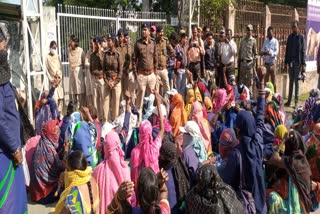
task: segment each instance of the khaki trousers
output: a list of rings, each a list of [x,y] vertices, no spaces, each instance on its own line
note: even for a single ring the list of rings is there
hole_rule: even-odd
[[[104,111],[104,122],[108,121],[109,111],[111,108],[111,121],[114,121],[119,115],[120,102],[121,92],[121,84],[120,82],[112,89],[110,89],[106,84],[105,88],[104,101],[103,107]]]
[[[103,107],[105,90],[105,84],[104,79],[99,79],[95,77],[93,79],[93,96],[94,106],[97,110],[97,116],[99,120],[99,121],[103,121],[104,117]]]
[[[171,90],[170,89],[169,79],[168,74],[168,70],[166,69],[162,69],[164,70],[157,70],[158,74],[159,80],[161,80],[162,84],[162,88],[159,81],[157,81],[156,86],[156,91],[157,91],[164,96],[166,95],[167,91]],[[160,92],[161,87],[162,89]]]
[[[266,70],[265,82],[269,82],[269,77],[271,77],[271,81],[274,87],[276,93],[275,77],[276,69],[276,64],[270,65],[272,64],[265,64]]]
[[[157,77],[156,76],[153,72],[152,74],[148,75],[138,74],[137,79],[137,97],[136,104],[140,114],[140,122],[142,117],[142,112],[143,102],[147,87],[149,89],[150,87],[153,91],[155,89]]]

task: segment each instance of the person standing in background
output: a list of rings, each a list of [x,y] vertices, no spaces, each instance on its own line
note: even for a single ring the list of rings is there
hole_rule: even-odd
[[[22,147],[20,135],[20,118],[16,103],[15,95],[12,87],[10,83],[11,75],[8,62],[7,41],[7,37],[3,28],[0,25],[0,128],[1,132],[0,137],[0,181],[1,185],[0,192],[0,213],[27,213],[27,197],[24,174],[22,166],[23,158],[21,147]]]
[[[109,34],[107,39],[108,49],[104,56],[103,61],[103,67],[104,77],[106,85],[105,90],[105,95],[103,107],[104,111],[104,118],[103,122],[108,122],[109,110],[111,108],[111,121],[114,121],[119,115],[119,111],[121,92],[121,81],[122,77],[123,63],[121,60],[121,55],[116,49],[116,35],[112,34]]]
[[[266,82],[269,82],[269,78],[271,75],[271,81],[274,87],[276,93],[276,81],[275,83],[276,65],[277,57],[279,50],[279,43],[277,39],[275,37],[274,39],[273,31],[273,27],[270,26],[267,30],[267,37],[263,44],[261,55],[262,55],[264,60],[264,64],[267,70],[266,77]]]
[[[93,99],[94,91],[94,84],[90,70],[90,57],[93,52],[93,37],[91,37],[89,43],[89,48],[85,56],[85,67],[84,72],[85,90],[85,101],[84,106],[90,106],[94,104],[94,97]]]
[[[150,29],[150,36],[152,39],[156,39],[156,32],[157,26],[153,25],[152,25]]]
[[[300,69],[303,74],[305,72],[306,62],[306,56],[304,36],[299,33],[298,21],[294,21],[292,24],[292,32],[289,36],[287,40],[286,48],[285,61],[285,70],[289,72],[289,91],[288,100],[284,105],[288,107],[291,105],[291,102],[293,90],[293,85],[295,85],[295,106],[296,108],[298,104],[299,90],[299,77]],[[289,65],[289,69],[288,71],[288,67]]]
[[[210,32],[206,34],[205,54],[205,58],[204,56],[205,61],[206,79],[207,80],[209,84],[209,88],[211,88],[216,85],[215,82],[215,68],[216,64],[215,53],[216,52],[215,43],[213,37],[213,33]]]
[[[126,91],[129,87],[129,75],[132,70],[132,64],[133,48],[131,44],[124,38],[129,35],[128,34],[128,33],[121,29],[119,29],[117,34],[118,38],[118,45],[117,49],[118,51],[121,55],[121,60],[123,63],[123,72],[121,84],[122,88],[122,96],[123,98]]]
[[[57,88],[56,87],[54,95],[53,97],[57,104],[58,110],[61,118],[64,104],[64,95],[62,77],[62,65],[58,54],[57,53],[57,44],[55,41],[51,41],[50,44],[50,51],[48,55],[47,56],[46,60],[47,76],[51,86],[55,79],[61,81]]]
[[[79,46],[78,42],[79,42],[78,38],[74,35],[72,35],[71,38],[69,50],[69,70],[70,74],[69,81],[69,93],[73,102],[76,103],[77,109],[84,104],[85,100],[85,96],[84,95],[85,91],[84,78],[84,73],[83,71],[85,63],[85,54],[82,48],[80,47]]]
[[[187,74],[188,58],[187,54],[188,50],[188,46],[187,37],[186,33],[182,33],[181,35],[180,33],[180,40],[179,44],[175,47],[177,65],[176,66],[177,71],[176,72],[174,84],[178,92],[182,95],[183,99],[185,99],[186,93],[186,86]]]
[[[158,25],[157,29],[156,46],[157,53],[158,59],[158,63],[156,68],[156,72],[159,81],[157,81],[156,88],[157,91],[160,92],[160,83],[161,81],[162,85],[163,93],[160,93],[162,96],[166,96],[166,92],[170,90],[169,80],[167,66],[168,56],[167,52],[172,57],[174,54],[174,50],[170,44],[169,45],[169,41],[167,37],[164,37],[163,27]]]
[[[218,48],[217,53],[218,57],[217,57],[220,69],[221,69],[221,73],[218,73],[222,76],[219,81],[221,85],[224,85],[223,76],[223,69],[225,68],[227,73],[226,74],[228,82],[233,76],[234,79],[235,72],[234,68],[235,56],[237,53],[237,46],[233,39],[232,38],[232,30],[227,28],[226,32],[225,37],[221,31],[221,39]],[[231,84],[230,81],[229,84]]]
[[[254,85],[255,85],[253,81],[256,75],[255,72],[255,62],[257,55],[257,45],[256,40],[252,35],[253,30],[253,26],[250,24],[246,27],[247,32],[247,36],[242,39],[241,44],[240,42],[238,65],[239,63],[238,69],[240,66],[240,71],[238,74],[238,80],[239,85],[243,84],[248,87],[250,91],[252,91],[254,95],[255,90],[256,92]]]
[[[90,56],[90,72],[92,76],[93,86],[93,102],[94,106],[97,110],[97,116],[99,120],[99,121],[103,121],[104,115],[103,110],[103,106],[102,104],[104,100],[105,88],[105,84],[103,76],[102,63],[103,56],[102,54],[101,45],[100,47],[101,38],[97,37],[92,40],[92,44],[93,50]]]
[[[144,97],[147,89],[154,90],[156,85],[157,78],[154,72],[155,67],[158,63],[158,57],[156,47],[156,42],[150,36],[150,32],[149,28],[147,24],[143,24],[142,27],[143,31],[142,34],[142,38],[137,41],[134,49],[136,60],[134,72],[137,77],[137,99],[136,103],[138,110],[139,108],[140,117],[139,121],[141,122],[143,102]]]

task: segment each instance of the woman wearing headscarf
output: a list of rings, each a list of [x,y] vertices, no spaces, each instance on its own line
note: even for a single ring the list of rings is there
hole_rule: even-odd
[[[202,140],[200,129],[198,125],[195,121],[188,121],[184,127],[179,128],[182,133],[184,133],[183,136],[183,151],[182,158],[184,161],[188,170],[190,177],[191,184],[194,184],[195,180],[196,173],[198,168],[204,161],[208,159],[208,156]]]
[[[40,140],[34,152],[30,172],[31,178],[30,189],[33,191],[30,191],[32,201],[43,204],[51,203],[55,201],[54,193],[57,189],[60,173],[64,171],[65,166],[59,158],[59,156],[56,150],[58,147],[59,133],[58,120],[50,120],[44,124],[42,128],[42,132]]]
[[[279,153],[275,152],[273,156],[270,161],[270,163],[279,167],[285,170],[286,174],[285,178],[285,182],[282,184],[284,191],[279,191],[279,188],[274,188],[274,191],[270,193],[268,200],[269,208],[269,213],[310,213],[312,205],[310,193],[311,189],[311,171],[305,155],[305,147],[300,134],[296,130],[291,130],[288,134],[288,136],[285,140],[285,151],[284,156],[280,157]]]
[[[320,202],[320,173],[319,164],[318,164],[320,160],[320,123],[318,123],[314,125],[311,133],[311,137],[307,140],[306,145],[307,149],[306,152],[306,156],[308,160],[311,169],[312,175],[312,180],[317,184],[315,192],[315,196],[318,203]]]
[[[287,132],[287,128],[283,125],[282,124],[278,126],[275,130],[274,135],[275,139],[274,144],[273,143],[275,149],[279,151],[281,152],[279,153],[284,153],[285,149],[285,144],[282,144],[282,142]]]
[[[215,93],[212,99],[213,99],[213,112],[215,113],[221,109],[225,104],[227,101],[227,93],[225,89],[217,89]]]
[[[177,137],[180,132],[179,131],[179,127],[185,125],[187,121],[187,114],[184,108],[184,102],[182,96],[179,94],[175,94],[172,98],[172,100],[171,101],[173,110],[172,110],[170,118],[170,123],[173,129],[172,131],[174,137]]]
[[[55,214],[70,213],[82,213],[99,214],[99,206],[100,202],[99,197],[99,189],[97,183],[93,177],[91,176],[92,172],[92,168],[88,165],[84,154],[80,151],[75,151],[70,153],[67,159],[67,168],[63,175],[64,175],[64,182],[65,188],[61,195],[59,200],[55,208]]]
[[[168,174],[169,179],[166,183],[168,190],[168,199],[171,210],[171,213],[180,213],[186,210],[184,206],[183,208],[183,203],[186,195],[190,188],[189,177],[188,171],[181,157],[179,157],[177,147],[173,142],[164,141],[160,149],[159,163],[159,167],[164,169]]]
[[[265,128],[264,123],[265,94],[264,85],[264,79],[266,71],[265,67],[259,67],[258,71],[259,81],[260,82],[259,93],[257,104],[256,119],[251,112],[244,110],[239,111],[237,116],[236,125],[237,135],[240,142],[239,146],[242,159],[242,163],[244,175],[246,183],[246,190],[252,193],[255,203],[257,213],[265,214],[267,212],[265,190],[265,185],[262,161],[264,156],[263,151],[264,142],[263,137],[263,133]]]
[[[191,113],[192,108],[192,104],[196,101],[202,102],[202,99],[201,94],[199,90],[196,86],[192,88],[192,86],[190,83],[187,88],[186,103],[185,107],[184,107],[187,113],[188,118]]]
[[[216,162],[218,172],[224,182],[232,187],[233,187],[234,190],[238,190],[239,186],[240,174],[239,175],[240,166],[239,149],[236,147],[240,144],[233,129],[227,128],[228,129],[224,129],[220,136],[219,143],[219,153],[221,160],[221,162]]]
[[[137,185],[138,179],[140,173],[142,168],[149,167],[156,173],[160,172],[159,171],[159,165],[158,160],[159,156],[159,152],[162,142],[164,131],[164,126],[162,114],[160,104],[160,99],[158,94],[156,94],[156,100],[157,108],[159,113],[160,129],[158,136],[153,141],[152,134],[152,127],[151,123],[147,120],[142,121],[139,128],[139,144],[132,150],[131,155],[131,177],[133,182]]]
[[[124,160],[124,153],[120,147],[120,139],[118,134],[113,130],[107,134],[105,138],[104,151],[104,161],[97,166],[93,172],[93,176],[97,182],[100,190],[100,213],[106,213],[107,207],[111,202],[114,195],[117,191],[122,182],[131,180],[130,176],[130,172],[128,166]],[[135,202],[133,199],[131,202]]]
[[[276,102],[279,107],[279,114],[283,125],[284,124],[285,124],[286,115],[285,113],[283,99],[282,95],[278,93],[275,93],[272,98],[272,100]]]
[[[243,206],[241,202],[237,198],[235,191],[228,185],[223,182],[218,173],[214,165],[208,164],[203,164],[199,169],[197,177],[197,183],[188,194],[186,198],[188,213],[193,214],[201,213],[205,214],[209,213],[226,214],[240,214],[244,213]]]
[[[190,120],[191,119],[197,123],[200,129],[202,140],[203,143],[205,148],[208,153],[212,152],[211,140],[211,136],[210,127],[209,123],[206,118],[203,117],[203,111],[202,106],[200,102],[197,101],[193,103],[192,107],[192,111],[190,116]]]

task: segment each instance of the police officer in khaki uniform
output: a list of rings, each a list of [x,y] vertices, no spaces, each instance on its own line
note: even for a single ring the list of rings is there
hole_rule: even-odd
[[[102,42],[102,38],[97,37],[92,40],[93,51],[90,56],[90,72],[92,76],[93,88],[93,96],[94,106],[97,110],[97,115],[99,120],[102,121],[104,120],[102,104],[104,101],[105,86],[102,64],[103,55],[100,44]]]
[[[104,112],[104,122],[108,121],[109,109],[111,109],[111,121],[115,120],[119,115],[119,111],[121,92],[121,84],[123,64],[121,60],[121,55],[116,49],[116,34],[109,34],[107,38],[108,49],[109,50],[105,52],[103,60],[103,68],[105,84],[105,89],[104,106],[103,104]]]
[[[121,84],[122,86],[122,94],[124,95],[129,86],[129,75],[132,71],[132,59],[134,51],[132,50],[134,49],[132,44],[126,41],[125,37],[128,36],[128,32],[121,29],[119,29],[118,32],[117,37],[118,35],[118,45],[117,49],[121,55],[121,59],[123,63],[123,72]]]
[[[155,67],[158,63],[158,58],[156,48],[156,44],[154,40],[150,36],[150,32],[148,24],[143,24],[142,27],[143,31],[142,32],[142,38],[137,41],[134,49],[136,60],[135,74],[137,77],[137,96],[136,105],[139,110],[140,114],[140,121],[141,117],[144,95],[145,96],[146,89],[150,89],[154,90],[156,85],[156,76],[154,72]]]
[[[255,90],[253,86],[254,84],[253,79],[254,81],[255,75],[255,62],[257,55],[257,45],[256,40],[252,35],[253,27],[251,24],[247,25],[247,33],[246,37],[243,38],[240,44],[239,54],[239,58],[238,60],[240,71],[238,74],[238,79],[239,84],[243,84],[248,87],[253,94],[255,94],[254,91]]]
[[[162,26],[158,26],[157,29],[157,35],[156,42],[158,58],[158,63],[156,69],[156,73],[158,77],[156,88],[157,91],[160,91],[160,80],[162,84],[162,92],[164,92],[159,94],[167,95],[166,94],[166,92],[170,90],[169,80],[167,66],[168,56],[168,52],[172,58],[173,54],[174,56],[174,50],[170,44],[168,38],[164,37],[163,28]]]

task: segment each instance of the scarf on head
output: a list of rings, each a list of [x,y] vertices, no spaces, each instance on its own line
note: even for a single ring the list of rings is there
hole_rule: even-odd
[[[187,169],[181,157],[179,157],[177,147],[174,143],[170,142],[166,141],[168,142],[163,142],[163,143],[160,149],[159,166],[164,169],[169,171],[172,167],[174,182],[176,185],[176,187],[178,195],[178,202],[182,202],[185,196],[188,192],[190,188],[189,179],[189,174]]]
[[[199,168],[198,173],[198,180],[197,185],[193,187],[186,197],[187,209],[192,213],[205,213],[203,214],[220,213],[240,214],[244,213],[243,206],[241,202],[237,198],[235,191],[228,185],[224,183],[219,175],[215,166],[209,164],[205,164]]]
[[[274,131],[278,126],[278,125],[282,124],[282,121],[279,113],[279,109],[277,105],[274,101],[269,101],[267,105],[265,111],[265,122],[268,122],[272,127]]]
[[[104,161],[97,166],[93,172],[93,176],[96,180],[98,184],[99,188],[100,202],[100,213],[106,213],[108,205],[110,204],[114,196],[122,182],[131,180],[130,176],[130,172],[128,167],[124,160],[124,153],[120,147],[120,140],[119,135],[114,131],[110,131],[106,136],[104,147]]]
[[[203,99],[205,99],[203,98],[207,95],[211,95],[210,94],[205,84],[203,84],[205,83],[200,81],[198,84],[198,87]]]
[[[46,134],[42,132],[41,138],[35,149],[33,159],[32,157],[31,177],[31,181],[30,188],[35,190],[31,192],[31,196],[33,201],[37,201],[49,195],[53,190],[59,178],[60,173],[64,170],[64,165],[60,159],[58,153],[56,152],[57,144],[56,142],[52,142],[47,138],[51,138],[52,132],[50,135],[48,131],[53,130],[53,128],[48,128],[54,126],[54,129],[58,121],[49,121],[44,125]],[[52,138],[55,139],[55,137]]]
[[[309,97],[306,101],[305,103],[304,110],[305,118],[304,123],[304,127],[308,127],[306,126],[309,125],[313,118],[312,117],[312,111],[316,104],[317,100],[317,99],[313,97]]]
[[[194,102],[192,106],[192,110],[191,119],[197,123],[200,129],[201,135],[202,139],[203,137],[203,142],[206,149],[208,151],[210,143],[211,143],[211,137],[210,126],[208,122],[203,116],[203,110],[202,106],[200,102],[196,101],[197,102]]]
[[[271,95],[273,95],[275,93],[274,88],[274,84],[273,86],[272,82],[268,82],[267,81],[266,86],[270,91]]]
[[[45,138],[54,144],[55,148],[56,148],[60,145],[58,144],[59,138],[59,132],[57,132],[56,128],[58,124],[58,121],[56,120],[51,120],[42,125],[42,133]]]
[[[320,134],[320,123],[318,123],[314,125],[311,135],[311,137],[307,140],[306,145],[307,149],[306,156],[310,165],[312,173],[312,176],[314,180],[319,181],[320,179],[320,169],[319,165],[320,161],[320,142],[317,136],[319,136]]]
[[[227,93],[225,89],[218,89],[218,91],[217,89],[213,98],[213,112],[216,113],[218,111],[226,104],[227,100],[226,101],[227,97]]]
[[[132,168],[131,175],[132,181],[137,185],[139,173],[141,167],[149,167],[156,173],[160,172],[159,171],[159,163],[158,165],[159,149],[160,149],[159,145],[156,145],[157,141],[153,141],[152,134],[152,127],[151,123],[147,120],[143,120],[139,128],[139,144],[132,150],[131,155],[131,170]]]
[[[62,193],[58,202],[55,208],[55,213],[58,214],[62,211],[65,205],[65,202],[64,202],[69,193],[72,188],[80,185],[88,183],[90,181],[92,172],[92,168],[89,166],[83,171],[81,170],[65,171],[64,178],[65,189]]]
[[[284,159],[285,166],[288,172],[297,188],[299,193],[299,197],[300,205],[304,208],[304,212],[308,213],[311,209],[312,204],[311,199],[310,193],[311,181],[311,176],[312,174],[307,159],[305,155],[305,147],[301,135],[297,131],[293,131],[289,133],[288,139],[285,144],[286,147],[285,152],[283,159]]]
[[[281,143],[284,137],[287,132],[287,128],[283,125],[282,124],[280,125],[275,129],[274,136],[275,138],[274,147],[278,147]],[[285,150],[285,144],[283,144],[280,149],[280,151],[284,152]]]
[[[199,161],[199,165],[204,161],[208,159],[207,153],[205,148],[202,142],[202,137],[201,139],[200,135],[192,136],[189,134],[184,134],[183,137],[183,148],[186,149],[192,146],[193,150],[195,151],[196,155],[197,156]]]
[[[164,131],[166,132],[170,132],[172,131],[172,127],[169,122],[167,118],[164,117],[163,119],[164,125]],[[160,129],[160,124],[159,117],[158,115],[154,115],[153,119],[153,123],[156,124],[152,127],[155,128]]]
[[[233,129],[227,128],[228,129],[224,129],[220,136],[219,143],[219,153],[222,159],[223,159],[227,158],[230,151],[239,144],[239,142]]]
[[[184,102],[182,96],[179,94],[177,94],[173,96],[172,100],[172,104],[173,108],[170,118],[170,123],[173,129],[172,132],[173,132],[173,136],[175,137],[180,133],[179,131],[179,127],[185,125],[187,121],[187,114],[184,108]]]

